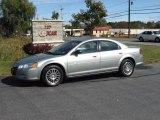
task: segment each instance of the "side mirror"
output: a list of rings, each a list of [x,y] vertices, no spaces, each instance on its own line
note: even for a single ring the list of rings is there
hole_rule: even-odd
[[[82,51],[81,50],[77,50],[73,52],[72,55],[79,56],[77,55],[82,53]]]

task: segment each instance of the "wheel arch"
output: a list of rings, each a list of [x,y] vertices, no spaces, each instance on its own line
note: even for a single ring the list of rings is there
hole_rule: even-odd
[[[61,68],[63,72],[65,77],[66,77],[66,71],[63,65],[62,65],[58,63],[52,63],[45,65],[41,71],[40,74],[40,79],[42,74],[42,73],[45,68],[52,65],[55,65]]]
[[[133,61],[135,67],[136,63],[136,62],[134,58],[135,57],[129,56],[125,56],[127,57],[124,57],[120,60],[119,65],[119,69],[120,67],[120,66],[123,60],[128,59]]]

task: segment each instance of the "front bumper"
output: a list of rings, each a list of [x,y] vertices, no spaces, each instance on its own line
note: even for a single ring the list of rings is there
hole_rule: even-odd
[[[14,78],[22,80],[37,81],[40,79],[39,70],[36,68],[32,68],[22,69],[18,69],[18,67],[13,67],[12,69],[11,67],[11,72]]]

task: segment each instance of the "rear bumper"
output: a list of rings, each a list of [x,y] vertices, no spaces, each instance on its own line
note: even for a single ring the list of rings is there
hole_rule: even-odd
[[[136,66],[143,65],[144,64],[143,59],[143,55],[139,55],[136,60]]]

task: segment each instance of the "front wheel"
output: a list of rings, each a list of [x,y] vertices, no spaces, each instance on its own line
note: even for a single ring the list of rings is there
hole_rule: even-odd
[[[135,66],[132,60],[128,59],[124,59],[126,60],[123,60],[120,66],[119,71],[120,74],[125,77],[128,77],[132,75],[134,71],[134,66]]]
[[[41,76],[41,80],[45,85],[50,86],[57,86],[58,85],[63,81],[64,77],[64,73],[62,69],[58,66],[54,65],[50,65],[50,66],[45,67],[43,71],[42,72]]]
[[[144,40],[143,37],[140,37],[139,40],[141,42],[145,41]]]

